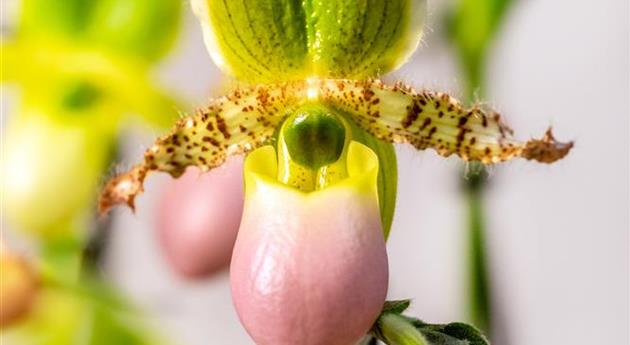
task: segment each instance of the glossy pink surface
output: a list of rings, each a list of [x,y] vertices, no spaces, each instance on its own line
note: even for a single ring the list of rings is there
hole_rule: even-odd
[[[226,268],[229,264],[234,243],[236,239],[243,207],[243,157],[237,156],[231,158],[222,166],[203,174],[198,168],[189,168],[184,175],[169,182],[158,208],[157,221],[160,242],[169,264],[176,273],[189,278],[202,278]]]
[[[370,197],[347,188],[327,189],[304,196],[292,190],[263,185],[248,196],[242,221],[230,266],[232,294],[239,317],[250,335],[258,345],[354,345],[369,329],[380,312],[386,296],[388,281],[388,264],[376,197]]]

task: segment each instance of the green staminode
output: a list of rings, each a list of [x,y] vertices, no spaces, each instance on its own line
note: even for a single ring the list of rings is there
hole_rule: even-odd
[[[345,133],[345,128],[338,118],[324,107],[315,105],[308,105],[302,107],[292,116],[287,121],[283,130],[284,139],[287,145],[288,152],[291,158],[298,163],[311,169],[316,170],[326,165],[331,164],[339,159],[344,149]]]
[[[306,104],[294,111],[290,117],[286,119],[280,131],[278,143],[278,179],[284,183],[304,191],[311,191],[324,188],[347,177],[346,161],[347,147],[352,136],[351,129],[346,130],[347,125],[345,121],[328,108],[319,104]]]

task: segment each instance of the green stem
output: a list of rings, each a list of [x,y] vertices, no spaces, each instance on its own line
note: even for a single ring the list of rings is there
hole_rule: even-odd
[[[82,261],[82,256],[81,254],[83,241],[81,237],[77,232],[72,231],[65,234],[46,239],[42,241],[41,251],[42,263],[42,273],[45,280],[58,281],[70,284],[75,282],[79,279]],[[71,223],[63,226],[71,227]]]
[[[465,193],[468,211],[468,252],[469,258],[468,262],[469,286],[469,313],[472,323],[480,329],[488,334],[491,329],[491,321],[490,317],[491,309],[491,302],[490,279],[488,269],[486,248],[484,208],[483,199],[487,176],[485,168],[480,163],[470,163],[468,177],[467,175],[464,180]]]
[[[464,188],[468,214],[468,274],[468,312],[472,323],[486,334],[491,334],[491,315],[492,307],[491,290],[486,247],[486,231],[483,200],[487,178],[487,173],[483,164],[476,162],[468,164],[467,171],[464,175],[462,183]],[[484,64],[485,59],[482,53],[476,56],[465,58],[462,62],[466,72],[466,96],[469,103],[473,103],[476,97],[482,97],[485,91]]]

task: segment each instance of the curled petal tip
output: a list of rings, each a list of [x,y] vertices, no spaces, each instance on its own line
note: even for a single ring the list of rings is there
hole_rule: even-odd
[[[179,120],[169,134],[160,138],[145,152],[144,159],[129,172],[116,176],[107,183],[101,194],[98,207],[100,215],[105,215],[109,209],[119,204],[125,204],[133,209],[135,196],[143,192],[142,184],[148,172],[165,172],[176,178],[183,174],[187,166],[196,166],[205,172],[223,164],[228,156],[246,153],[260,146],[273,136],[275,130],[281,123],[285,114],[304,98],[306,83],[300,82],[268,85],[260,85],[236,90],[226,96],[212,101],[210,105],[196,114]]]
[[[535,139],[528,141],[523,149],[521,156],[526,159],[531,160],[535,160],[542,163],[552,163],[565,157],[572,148],[574,144],[572,141],[566,143],[557,141],[553,135],[551,126],[545,133],[542,139]]]
[[[100,215],[103,216],[107,214],[112,207],[121,204],[125,204],[135,211],[135,197],[139,194],[143,192],[143,182],[147,173],[147,169],[143,166],[136,166],[130,171],[117,176],[110,180],[105,186],[99,198],[98,210]]]

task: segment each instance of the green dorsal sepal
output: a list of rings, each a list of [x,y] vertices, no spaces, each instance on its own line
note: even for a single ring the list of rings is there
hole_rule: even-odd
[[[377,77],[395,69],[407,60],[420,42],[426,9],[426,0],[335,0],[253,0],[231,1],[191,0],[192,6],[201,22],[207,47],[212,58],[222,70],[242,81],[253,83],[265,83],[292,80],[302,80],[313,76],[331,78],[344,78],[361,79]]]
[[[285,121],[281,129],[278,144],[279,167],[278,174],[279,181],[304,191],[310,191],[323,188],[348,176],[345,161],[345,151],[352,132],[347,130],[347,124],[338,116],[327,107],[317,104],[306,104],[297,109]]]

